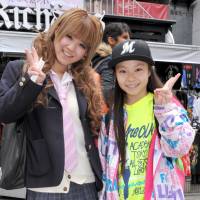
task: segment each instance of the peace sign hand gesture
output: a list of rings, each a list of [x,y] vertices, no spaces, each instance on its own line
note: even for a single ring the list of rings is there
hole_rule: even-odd
[[[32,81],[37,83],[38,84],[42,85],[46,77],[46,75],[42,70],[44,63],[45,62],[41,60],[43,59],[39,59],[36,49],[33,46],[31,51],[29,50],[25,50],[26,56],[27,61],[29,65],[28,72],[27,72],[29,75]]]
[[[163,87],[164,88],[159,88],[154,90],[154,95],[155,103],[159,105],[163,105],[169,103],[170,103],[173,96],[172,89],[174,85],[178,79],[181,75],[179,72],[176,76],[172,77],[167,81]]]

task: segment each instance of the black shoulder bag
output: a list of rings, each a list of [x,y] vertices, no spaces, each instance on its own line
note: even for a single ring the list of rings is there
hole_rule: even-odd
[[[0,178],[0,187],[7,190],[12,189],[24,188],[24,180],[26,156],[26,134],[25,136],[23,125],[24,127],[24,121],[25,120],[21,119],[16,122],[11,123],[7,124],[4,125],[3,130],[1,145],[0,154],[0,159],[2,175]]]
[[[23,188],[24,186],[24,180],[26,156],[26,135],[24,132],[24,117],[23,117],[18,120],[17,121],[12,123],[4,124],[2,134],[0,152],[0,167],[1,171],[0,180],[0,187],[7,190],[14,189]],[[20,66],[22,70],[22,68],[24,64],[25,63],[22,59],[19,63]]]

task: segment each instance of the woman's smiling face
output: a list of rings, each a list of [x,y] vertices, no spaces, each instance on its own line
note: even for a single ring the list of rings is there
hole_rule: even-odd
[[[54,43],[56,58],[58,64],[64,67],[66,67],[71,64],[75,63],[82,59],[86,55],[87,51],[87,47],[86,46],[82,41],[77,38],[73,36],[68,35],[58,40],[54,40]]]

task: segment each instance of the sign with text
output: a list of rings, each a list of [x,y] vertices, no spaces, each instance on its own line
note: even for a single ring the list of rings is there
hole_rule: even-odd
[[[49,9],[53,6],[54,8],[56,5],[61,6],[65,9],[76,7],[83,7],[84,0],[0,0],[0,2],[4,2],[8,4],[7,5],[11,6],[24,7],[29,7],[33,8],[37,6],[36,5],[40,6],[41,8],[45,8]]]
[[[57,19],[57,17],[61,15],[65,9],[76,7],[83,7],[83,0],[75,0],[71,1],[67,0],[0,0],[0,29],[4,29],[5,30],[7,29],[36,31],[40,31],[47,30],[52,23]]]

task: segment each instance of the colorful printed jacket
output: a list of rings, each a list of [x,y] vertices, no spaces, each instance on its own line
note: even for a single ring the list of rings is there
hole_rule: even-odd
[[[184,195],[183,190],[184,174],[183,170],[179,169],[177,162],[178,158],[188,153],[194,139],[195,133],[190,125],[187,113],[183,107],[174,99],[173,102],[163,106],[154,105],[154,113],[159,123],[159,130],[161,137],[158,136],[156,128],[154,131],[148,155],[146,171],[145,191],[144,198],[146,200],[184,200]],[[109,131],[106,130],[105,125],[105,117],[104,115],[100,135],[98,141],[99,152],[103,170],[103,177],[102,177],[104,185],[103,189],[99,195],[100,200],[119,200],[118,189],[118,183],[117,179],[119,159],[119,154],[113,128],[113,116],[111,119],[109,127]]]

